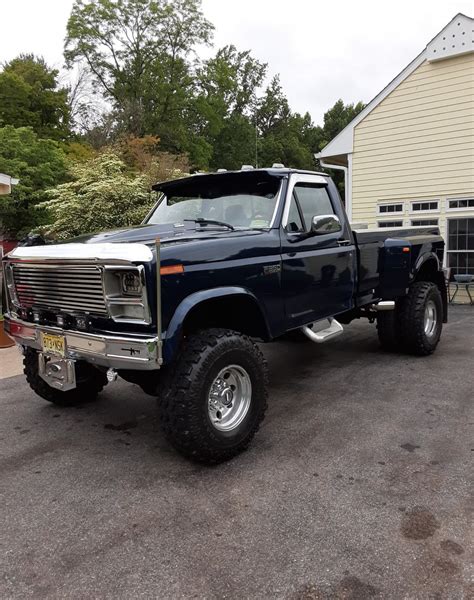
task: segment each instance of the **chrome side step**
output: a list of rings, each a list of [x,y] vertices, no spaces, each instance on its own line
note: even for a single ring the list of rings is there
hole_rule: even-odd
[[[322,324],[325,320],[330,325],[324,329],[318,331],[314,331],[310,326],[305,326],[301,327],[301,331],[312,341],[316,343],[323,343],[339,335],[343,332],[343,326],[335,319],[331,317],[321,321],[317,321],[312,325]]]

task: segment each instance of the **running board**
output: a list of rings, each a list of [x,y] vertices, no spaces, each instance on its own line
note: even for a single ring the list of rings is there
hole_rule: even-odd
[[[316,343],[323,343],[339,335],[343,332],[343,327],[336,319],[329,317],[326,321],[330,324],[327,328],[320,330],[316,332],[312,330],[311,326],[305,326],[301,327],[301,331],[312,341]],[[316,321],[314,324],[322,323],[322,321]]]

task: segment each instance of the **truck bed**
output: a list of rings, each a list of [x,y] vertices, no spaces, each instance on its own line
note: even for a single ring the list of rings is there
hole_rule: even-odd
[[[421,227],[385,228],[369,229],[354,229],[353,233],[357,248],[358,274],[358,287],[356,295],[356,304],[360,306],[366,303],[375,297],[382,298],[384,294],[381,288],[381,276],[386,268],[386,242],[392,240],[404,240],[411,247],[410,258],[410,268],[414,265],[421,251],[426,252],[435,252],[441,262],[444,250],[444,241],[437,226],[423,226]]]

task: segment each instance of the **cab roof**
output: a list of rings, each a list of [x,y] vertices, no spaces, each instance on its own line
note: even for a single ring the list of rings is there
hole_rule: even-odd
[[[172,188],[183,183],[189,183],[193,180],[198,178],[200,179],[205,178],[210,181],[217,177],[237,176],[248,177],[257,177],[261,174],[265,179],[265,176],[281,178],[285,177],[293,173],[313,175],[317,175],[325,177],[330,176],[326,173],[308,170],[287,168],[285,167],[262,168],[254,169],[254,168],[235,170],[210,172],[206,173],[198,173],[177,179],[155,183],[151,189],[159,191]]]

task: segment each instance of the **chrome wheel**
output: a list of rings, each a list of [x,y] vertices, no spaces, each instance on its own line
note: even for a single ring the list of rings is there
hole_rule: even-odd
[[[243,367],[236,365],[230,365],[221,370],[211,385],[208,400],[208,413],[212,424],[217,430],[226,432],[231,431],[239,426],[246,416],[249,410],[251,402],[252,388],[250,377]]]
[[[431,300],[426,303],[424,318],[424,332],[427,337],[431,337],[435,334],[437,326],[437,308],[435,303]]]

